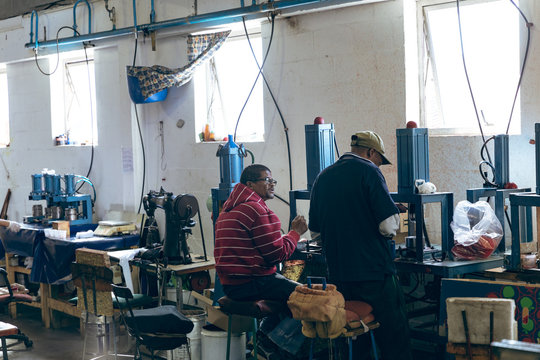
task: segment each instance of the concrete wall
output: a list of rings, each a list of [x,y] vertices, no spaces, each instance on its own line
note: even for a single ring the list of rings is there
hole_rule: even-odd
[[[414,1],[395,0],[285,18],[276,19],[273,44],[265,69],[265,73],[287,123],[291,140],[293,189],[304,189],[306,185],[304,126],[319,115],[335,125],[338,145],[341,153],[347,151],[350,134],[362,129],[373,129],[383,137],[392,165],[382,167],[391,191],[397,190],[397,178],[395,129],[403,126],[407,120],[418,120],[417,79],[408,72],[416,73],[415,52],[404,48],[414,37]],[[10,174],[9,180],[4,168],[0,167],[0,197],[11,187],[13,194],[8,214],[10,219],[19,220],[31,213],[32,202],[27,200],[31,187],[30,175],[45,167],[56,169],[59,173],[70,172],[86,174],[90,159],[90,148],[56,148],[51,142],[48,79],[39,73],[31,59],[34,53],[23,46],[28,41],[29,17],[0,21],[0,62],[8,62],[12,147],[0,150]],[[125,66],[132,63],[134,41],[131,36],[96,43],[96,77],[99,137],[91,177],[97,188],[96,218],[100,219],[110,210],[137,211],[142,178],[141,151],[134,108],[127,91]],[[207,245],[212,243],[212,224],[205,204],[211,189],[219,184],[218,160],[215,156],[217,144],[196,144],[195,139],[193,83],[171,89],[165,102],[136,106],[147,154],[145,192],[163,187],[172,193],[192,193],[199,199]],[[454,192],[456,201],[464,199],[466,188],[481,187],[482,181],[478,173],[480,137],[430,137],[430,177],[440,191]],[[511,180],[522,186],[534,186],[534,147],[528,144],[540,111],[537,91],[540,69],[538,58],[538,30],[533,27],[531,52],[522,89],[522,135],[510,137]],[[265,97],[265,142],[245,144],[255,155],[256,161],[268,165],[279,182],[276,193],[288,199],[288,167],[283,125],[267,91]],[[158,33],[157,52],[151,52],[149,39],[139,39],[137,64],[181,67],[187,62],[185,36]],[[156,2],[158,18],[164,13],[169,18],[180,18],[193,13],[192,3]],[[40,15],[40,24],[47,24],[47,34],[55,34],[59,26],[72,24],[70,9]],[[97,1],[93,31],[108,31],[112,26]],[[215,1],[199,1],[199,13],[237,7],[237,1],[219,2],[219,9],[215,8]],[[120,27],[132,24],[131,6],[111,1],[117,8]],[[540,16],[540,7],[532,0],[522,0],[521,5],[532,23]],[[134,172],[125,171],[122,166],[122,148],[133,150],[135,157]],[[285,231],[288,218],[288,207],[278,200],[271,200],[268,205],[280,215]],[[430,237],[438,242],[437,209],[427,210]],[[158,137],[158,121],[164,121],[166,170],[162,170],[160,141]],[[139,23],[147,22],[147,3],[139,0]],[[270,24],[263,23],[263,43],[267,45],[270,35]],[[308,202],[299,201],[299,212],[307,216]],[[184,127],[176,128],[178,118],[187,121]],[[200,251],[199,241],[192,241],[193,250]],[[81,15],[80,24],[85,29],[86,15]],[[195,228],[194,234],[199,239],[199,231]]]

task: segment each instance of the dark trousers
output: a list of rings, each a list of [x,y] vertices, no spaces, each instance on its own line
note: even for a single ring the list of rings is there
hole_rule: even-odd
[[[380,327],[374,331],[375,338],[383,360],[405,360],[412,359],[409,330],[403,293],[395,275],[386,275],[384,280],[376,281],[354,282],[347,282],[331,281],[337,286],[337,290],[341,292],[344,296],[345,300],[356,300],[363,301],[369,304],[373,307],[373,314],[376,320],[380,323]],[[366,334],[357,338],[353,343],[353,347],[354,359],[368,359],[371,346],[369,342],[370,337]]]
[[[276,273],[272,275],[261,277],[254,277],[250,283],[238,285],[223,285],[223,289],[226,295],[234,300],[243,301],[266,300],[274,300],[286,302],[291,294],[299,283],[293,281],[286,278],[280,274]],[[304,340],[301,330],[302,326],[300,321],[292,319],[291,312],[284,314],[277,314],[264,318],[260,326],[260,331],[272,341],[279,348],[291,354],[296,354]]]
[[[290,295],[299,283],[293,281],[286,278],[280,274],[276,273],[272,275],[257,277],[253,277],[251,282],[245,284],[235,285],[223,285],[223,289],[226,295],[232,299],[240,301],[265,300],[287,301]]]

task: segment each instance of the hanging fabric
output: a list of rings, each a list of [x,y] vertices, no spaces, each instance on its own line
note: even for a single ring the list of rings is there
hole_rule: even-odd
[[[172,69],[159,65],[155,65],[150,67],[140,66],[127,66],[128,83],[131,97],[135,103],[145,103],[151,97],[172,86],[180,87],[191,80],[194,70],[200,65],[211,58],[226,40],[231,31],[225,31],[225,32],[188,36],[187,42],[188,46],[188,64],[181,68]],[[154,100],[159,101],[165,97]]]

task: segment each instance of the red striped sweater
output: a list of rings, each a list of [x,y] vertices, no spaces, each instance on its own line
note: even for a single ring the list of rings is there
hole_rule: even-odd
[[[235,285],[249,282],[250,277],[270,275],[276,272],[276,264],[289,258],[295,249],[300,236],[297,232],[291,230],[288,234],[281,236],[281,221],[267,206],[263,199],[257,193],[239,182],[235,187],[225,203],[216,223],[215,234],[215,245],[214,254],[216,262],[216,270],[222,285]]]

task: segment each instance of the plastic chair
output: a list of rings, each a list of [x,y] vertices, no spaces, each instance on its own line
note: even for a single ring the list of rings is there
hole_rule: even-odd
[[[192,321],[178,311],[175,306],[167,305],[149,309],[133,310],[131,302],[133,295],[130,289],[122,286],[112,285],[112,290],[116,298],[124,298],[127,306],[120,308],[121,316],[124,324],[130,335],[136,339],[136,346],[134,360],[142,359],[140,347],[142,345],[146,347],[151,353],[151,358],[154,359],[154,352],[157,350],[171,350],[186,345],[187,347],[189,358],[191,358],[188,339],[186,335],[192,331],[194,326]]]
[[[4,268],[0,268],[0,275],[3,279],[6,286],[8,290],[8,294],[0,295],[0,306],[7,306],[11,303],[23,302],[24,303],[31,303],[33,300],[31,296],[27,294],[23,293],[14,292],[9,281],[7,272]],[[2,340],[2,347],[3,351],[7,351],[6,349],[10,347],[18,344],[23,342],[27,349],[28,348],[32,347],[33,343],[28,337],[18,329],[16,332],[10,331],[10,333],[5,335],[6,336],[1,336]],[[14,339],[18,341],[6,346],[5,339]],[[7,359],[7,355],[6,353],[5,359]]]
[[[287,310],[286,304],[282,302],[270,300],[244,301],[237,301],[224,296],[219,299],[220,310],[228,315],[227,346],[226,360],[229,360],[230,356],[232,329],[233,315],[246,316],[252,318],[253,323],[253,336],[254,358],[257,359],[257,340],[258,320],[273,314],[283,312]]]

